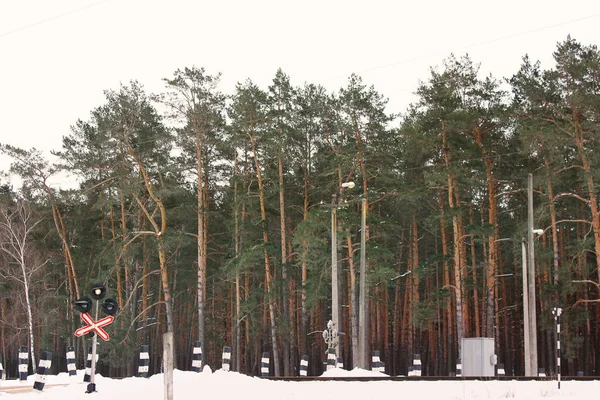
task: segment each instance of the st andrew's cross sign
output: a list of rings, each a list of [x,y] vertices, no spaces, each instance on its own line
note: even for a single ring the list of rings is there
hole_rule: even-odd
[[[94,330],[100,338],[101,337],[104,341],[108,341],[110,337],[108,333],[102,328],[110,324],[114,321],[114,316],[110,315],[95,322],[92,317],[87,313],[81,313],[81,319],[88,325],[80,328],[75,331],[75,336],[79,337],[84,335]]]

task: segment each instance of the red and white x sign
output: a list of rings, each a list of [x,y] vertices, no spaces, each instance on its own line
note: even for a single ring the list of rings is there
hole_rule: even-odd
[[[94,331],[105,341],[109,341],[109,334],[101,328],[110,324],[114,321],[114,317],[110,316],[103,318],[95,322],[92,317],[87,313],[81,313],[81,319],[88,325],[84,327],[80,328],[75,331],[75,336],[79,337],[88,333]]]

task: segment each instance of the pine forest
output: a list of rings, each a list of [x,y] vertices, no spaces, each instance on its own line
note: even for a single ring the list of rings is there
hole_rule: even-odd
[[[120,310],[109,327],[110,341],[100,341],[98,373],[113,377],[134,376],[140,345],[149,345],[151,374],[161,372],[162,334],[173,331],[175,368],[190,370],[194,343],[201,342],[204,363],[218,368],[224,345],[232,348],[231,370],[259,376],[263,351],[269,353],[274,376],[296,376],[301,356],[309,355],[309,375],[321,375],[327,356],[323,332],[332,316],[332,259],[337,267],[339,347],[346,370],[361,365],[361,356],[379,350],[387,375],[406,375],[414,354],[421,354],[423,375],[447,376],[455,371],[462,338],[494,338],[495,353],[509,375],[525,375],[523,266],[528,245],[535,249],[535,298],[538,365],[550,374],[557,369],[554,307],[562,307],[562,374],[600,375],[600,186],[600,50],[569,37],[555,46],[553,65],[544,66],[524,55],[519,70],[509,77],[484,76],[476,59],[450,55],[418,84],[414,102],[405,110],[388,110],[387,99],[354,74],[337,92],[309,82],[295,87],[280,68],[268,87],[260,88],[250,78],[237,84],[232,94],[220,91],[221,75],[198,67],[186,67],[165,78],[162,93],[147,93],[136,80],[104,92],[104,101],[67,128],[51,159],[37,149],[21,149],[10,144],[10,132],[3,133],[0,156],[10,162],[10,173],[23,183],[16,189],[5,174],[0,178],[0,353],[10,374],[17,370],[19,347],[27,346],[33,367],[41,350],[53,351],[53,371],[66,371],[65,349],[74,346],[81,367],[91,340],[89,334],[77,339],[73,334],[83,323],[72,305],[101,282]],[[532,176],[535,243],[528,236],[528,176]],[[62,188],[49,182],[59,174],[69,176],[74,188]],[[359,331],[365,327],[366,349],[360,350]],[[364,281],[364,296],[359,293],[361,277]]]

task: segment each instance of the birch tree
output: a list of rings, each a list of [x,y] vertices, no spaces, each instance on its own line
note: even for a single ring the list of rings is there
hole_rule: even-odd
[[[8,265],[6,270],[0,270],[0,277],[7,280],[13,279],[23,286],[23,292],[25,300],[29,338],[29,346],[33,368],[36,369],[34,330],[31,296],[31,290],[32,280],[35,275],[48,261],[41,261],[32,243],[33,232],[41,220],[34,217],[30,207],[26,202],[19,200],[11,207],[0,207],[0,250],[7,256]]]

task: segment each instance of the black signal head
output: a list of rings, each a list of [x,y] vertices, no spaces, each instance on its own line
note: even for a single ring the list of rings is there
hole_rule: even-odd
[[[76,310],[82,313],[89,313],[92,307],[92,300],[88,297],[84,297],[75,301],[74,306]]]
[[[106,314],[110,316],[111,315],[115,315],[118,311],[118,306],[117,302],[113,299],[106,299],[101,305],[102,311]]]
[[[100,300],[104,298],[106,294],[106,289],[104,285],[100,283],[98,283],[93,285],[90,293],[91,297],[95,300]]]

